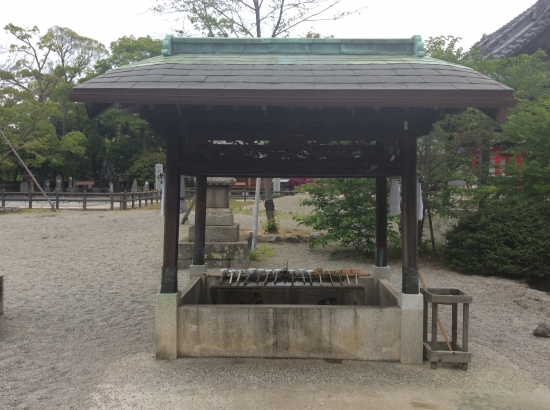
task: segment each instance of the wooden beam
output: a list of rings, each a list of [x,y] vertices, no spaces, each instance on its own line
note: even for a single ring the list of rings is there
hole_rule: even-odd
[[[205,258],[204,254],[205,250],[206,215],[207,177],[204,175],[198,175],[196,178],[196,194],[195,217],[195,232],[193,248],[193,265],[205,265]],[[189,176],[194,174],[185,174]]]
[[[417,238],[417,222],[418,218],[417,205],[417,169],[416,165],[417,147],[417,140],[415,135],[409,131],[409,125],[405,121],[403,133],[403,172],[402,176],[403,196],[403,206],[402,223],[403,229],[402,240],[403,244],[402,249],[402,292],[406,294],[419,294]]]
[[[185,175],[199,175],[208,173],[209,175],[233,177],[247,177],[252,175],[258,177],[376,177],[381,176],[388,177],[402,175],[402,164],[397,162],[375,162],[349,161],[345,162],[320,160],[316,161],[279,161],[249,160],[244,158],[240,161],[193,161],[187,160],[180,162],[180,174]]]
[[[386,177],[377,177],[376,180],[376,243],[375,266],[379,267],[383,267],[387,266],[387,187],[388,185]]]
[[[180,182],[178,165],[179,161],[179,148],[180,138],[177,129],[166,135],[166,161],[165,180],[164,187],[165,191],[164,198],[164,236],[163,259],[161,293],[176,293],[178,289],[177,275],[178,257],[179,223],[179,196]]]

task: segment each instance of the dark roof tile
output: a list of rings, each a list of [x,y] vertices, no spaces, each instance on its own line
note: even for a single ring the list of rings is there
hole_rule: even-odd
[[[414,90],[454,90],[457,88],[451,83],[406,83],[406,85],[409,89]]]
[[[401,76],[395,75],[397,76],[380,76],[378,77],[381,83],[422,83],[426,82],[422,76]]]
[[[153,82],[157,82],[163,79],[163,75],[150,75],[146,74],[144,75],[134,75],[121,77],[119,81],[126,81]]]
[[[91,88],[118,88],[120,89],[131,88],[137,83],[133,82],[114,82],[112,83],[85,83],[87,84],[86,88],[90,89]]]
[[[382,83],[371,83],[361,84],[361,88],[365,90],[378,89],[385,89],[400,90],[404,90],[408,89],[407,85],[404,83],[390,83],[384,82]]]
[[[468,83],[468,79],[464,77],[456,76],[423,76],[423,78],[426,82],[433,83]]]
[[[310,89],[315,89],[317,85],[310,83],[276,83],[270,85],[270,89],[287,89],[291,90]]]
[[[327,84],[322,84],[316,83],[315,86],[316,89],[322,90],[341,89],[345,89],[360,90],[362,89],[361,84],[353,83],[349,83]]]
[[[175,89],[179,87],[183,83],[179,81],[176,82],[172,81],[168,81],[166,82],[136,82],[135,85],[131,88],[135,89],[137,88],[150,89]]]

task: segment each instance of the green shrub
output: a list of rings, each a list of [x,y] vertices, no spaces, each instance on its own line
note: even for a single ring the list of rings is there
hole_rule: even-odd
[[[459,220],[458,224],[446,234],[447,243],[445,244],[444,251],[447,262],[452,269],[465,273],[472,274],[505,276],[512,278],[537,278],[545,277],[550,278],[550,264],[548,258],[550,247],[550,204],[546,202],[522,202],[510,199],[487,203],[485,207]]]
[[[280,227],[278,223],[277,223],[275,219],[271,219],[266,222],[262,224],[262,228],[264,232],[264,233],[268,234],[275,233],[279,232]]]
[[[303,185],[303,189],[309,194],[309,198],[301,201],[301,205],[314,207],[314,211],[310,215],[295,217],[299,224],[310,227],[317,231],[326,231],[323,235],[310,241],[309,244],[310,248],[325,246],[331,241],[337,241],[345,247],[352,247],[361,252],[368,254],[375,252],[375,234],[376,230],[375,217],[376,212],[375,189],[375,178],[328,178],[317,180],[313,183]],[[400,247],[400,235],[392,229],[391,224],[393,218],[388,217],[388,242]]]
[[[262,245],[258,246],[257,250],[250,250],[249,256],[251,261],[259,261],[268,259],[274,256],[274,252],[272,248],[268,245]]]

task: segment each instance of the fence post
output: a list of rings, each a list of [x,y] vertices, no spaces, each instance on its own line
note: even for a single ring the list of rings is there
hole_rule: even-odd
[[[6,198],[5,193],[5,189],[2,189],[2,207],[5,207]]]
[[[59,191],[56,191],[56,202],[55,207],[57,211],[59,208]]]
[[[131,209],[134,209],[135,207],[135,193],[131,193]]]
[[[86,200],[87,198],[86,191],[84,188],[83,197],[83,210],[86,210]]]
[[[33,194],[32,191],[30,191],[28,192],[29,198],[29,209],[32,209],[32,198]]]
[[[112,190],[110,193],[110,210],[114,210],[114,193]]]
[[[148,205],[148,199],[149,193],[148,191],[145,195],[145,207],[149,206]]]
[[[127,210],[127,191],[125,190],[123,194],[123,210]]]
[[[141,208],[142,207],[142,203],[141,194],[139,191],[138,196],[138,208]]]

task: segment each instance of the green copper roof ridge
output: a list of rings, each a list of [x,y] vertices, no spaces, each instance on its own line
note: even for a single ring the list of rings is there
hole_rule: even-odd
[[[392,39],[337,39],[333,38],[323,39],[293,38],[211,38],[175,37],[168,34],[162,42],[162,56],[169,56],[183,54],[239,54],[243,55],[258,54],[323,55],[404,55],[420,57],[425,57],[424,44],[420,35],[415,35],[410,38]]]

